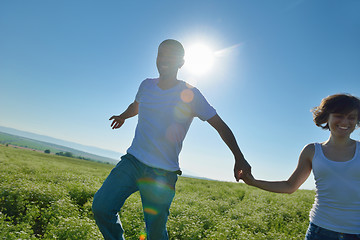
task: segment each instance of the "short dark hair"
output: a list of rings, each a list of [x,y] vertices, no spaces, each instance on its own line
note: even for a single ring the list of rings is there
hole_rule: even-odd
[[[328,122],[329,115],[332,113],[336,113],[345,114],[349,113],[354,110],[358,110],[357,126],[360,127],[360,99],[356,97],[349,94],[335,94],[327,97],[322,100],[319,106],[312,109],[313,116],[313,120],[316,125],[324,129],[329,129]]]
[[[175,53],[181,57],[184,57],[185,53],[184,47],[183,46],[179,41],[172,39],[166,39],[168,40],[164,40],[159,46],[159,48],[163,46],[169,46],[173,48]]]

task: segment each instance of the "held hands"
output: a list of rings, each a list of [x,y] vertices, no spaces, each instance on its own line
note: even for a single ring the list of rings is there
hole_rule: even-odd
[[[122,118],[122,117],[114,115],[115,116],[113,116],[108,120],[113,120],[113,122],[111,124],[112,129],[116,129],[120,128],[124,123],[125,121],[126,120]]]
[[[237,182],[241,179],[242,180],[247,184],[253,186],[255,181],[256,181],[251,172],[251,167],[245,159],[244,159],[240,161],[236,161],[234,168],[235,177]]]
[[[251,172],[251,167],[247,161],[243,158],[241,159],[236,159],[234,169],[234,175],[237,182],[239,182],[240,179],[244,181],[247,184],[253,186],[255,186],[257,180],[254,178]]]
[[[245,178],[243,177],[249,174],[251,175],[251,167],[248,162],[244,159],[240,159],[242,160],[237,160],[235,161],[234,170],[234,175],[237,182],[241,179]]]

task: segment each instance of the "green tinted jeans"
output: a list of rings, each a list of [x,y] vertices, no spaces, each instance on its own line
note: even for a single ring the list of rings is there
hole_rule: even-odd
[[[154,168],[148,166],[142,163],[129,153],[122,157],[120,162],[113,168],[111,172],[104,182],[102,187],[95,193],[92,208],[95,220],[101,232],[106,240],[120,240],[124,239],[124,231],[118,214],[126,199],[134,192],[139,191],[142,203],[147,236],[147,240],[159,240],[168,239],[166,224],[168,218],[170,206],[175,194],[175,185],[178,178],[177,173]]]

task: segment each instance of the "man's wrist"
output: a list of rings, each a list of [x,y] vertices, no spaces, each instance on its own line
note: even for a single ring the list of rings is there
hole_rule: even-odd
[[[239,156],[235,157],[235,162],[241,162],[246,161],[243,155],[242,154]]]

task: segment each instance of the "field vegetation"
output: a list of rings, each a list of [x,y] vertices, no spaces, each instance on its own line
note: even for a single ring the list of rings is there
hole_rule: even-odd
[[[105,164],[78,159],[13,148],[0,145],[0,239],[103,239],[94,221],[91,206],[93,196],[111,170],[113,166]],[[278,240],[303,239],[308,225],[308,214],[314,198],[314,191],[306,190],[299,190],[291,195],[283,195],[270,193],[239,183],[203,180],[183,177],[179,177],[175,197],[171,207],[168,228],[170,239],[240,239],[253,240],[270,239]],[[127,239],[141,239],[144,229],[142,210],[139,194],[135,193],[127,200],[120,214]]]

